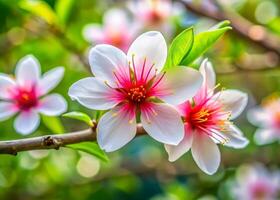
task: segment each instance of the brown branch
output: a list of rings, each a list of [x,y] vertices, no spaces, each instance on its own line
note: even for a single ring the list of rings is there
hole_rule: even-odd
[[[280,55],[280,39],[276,36],[270,33],[269,32],[265,27],[258,25],[256,25],[246,19],[238,14],[230,11],[224,11],[220,9],[215,10],[213,9],[208,9],[207,7],[203,7],[195,5],[192,2],[188,1],[179,1],[184,4],[186,9],[198,15],[213,19],[218,21],[229,20],[233,29],[234,32],[245,39],[254,43],[269,51],[275,52],[279,57]],[[260,36],[256,37],[253,33],[252,35],[252,31],[255,31]]]
[[[37,137],[21,139],[5,141],[0,141],[0,154],[10,154],[15,155],[19,152],[26,151],[44,149],[57,149],[57,151],[60,147],[64,147],[67,145],[72,144],[76,144],[81,142],[90,141],[96,141],[96,129],[94,128],[84,130],[75,132],[53,135],[48,135]],[[142,125],[139,124],[137,127],[137,136],[143,135],[147,133],[145,131],[142,126]]]

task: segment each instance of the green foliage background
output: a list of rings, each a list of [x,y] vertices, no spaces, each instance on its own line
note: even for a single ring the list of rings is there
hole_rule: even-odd
[[[70,199],[88,200],[93,199],[145,199],[158,200],[197,199],[208,194],[212,199],[232,199],[230,193],[231,181],[234,177],[236,169],[242,164],[260,162],[271,168],[279,169],[280,163],[279,143],[262,146],[257,146],[252,139],[255,128],[248,123],[245,112],[236,122],[244,132],[251,142],[245,149],[236,150],[221,146],[222,156],[222,162],[219,171],[213,176],[204,175],[195,164],[189,152],[175,163],[168,163],[166,154],[162,145],[145,136],[137,138],[120,150],[108,155],[109,161],[105,162],[85,153],[91,151],[87,145],[82,147],[78,146],[67,149],[21,153],[16,156],[0,155],[0,199],[26,200],[33,199],[49,200]],[[33,54],[39,59],[43,73],[56,66],[64,66],[66,70],[65,76],[61,84],[53,91],[62,94],[68,102],[68,111],[80,111],[86,113],[93,118],[98,114],[81,106],[77,103],[71,101],[67,94],[68,89],[71,84],[80,79],[91,75],[86,68],[84,58],[90,45],[82,38],[81,31],[85,24],[96,22],[101,22],[103,13],[111,7],[123,6],[123,1],[71,0],[53,0],[37,1],[35,5],[28,1],[6,0],[0,0],[0,73],[13,74],[17,61],[22,57],[28,54]],[[165,67],[169,68],[176,64],[197,66],[196,58],[207,50],[206,55],[213,64],[218,74],[218,81],[223,87],[239,89],[248,93],[250,97],[248,108],[260,102],[266,96],[279,91],[280,85],[280,72],[273,53],[269,53],[229,31],[216,43],[216,38],[210,34],[223,33],[229,29],[227,22],[220,24],[220,29],[197,34],[198,31],[206,30],[216,22],[206,19],[187,15],[186,19],[193,18],[187,25],[177,24],[176,33],[183,31],[172,43],[168,60]],[[44,117],[39,130],[27,137],[67,132],[87,128],[87,124],[73,119],[64,117],[54,118]],[[234,11],[255,23],[259,23],[253,13],[262,0],[246,0],[241,6],[237,6]],[[0,140],[18,139],[24,137],[14,132],[12,125],[13,119],[0,123]],[[278,11],[278,17],[263,25],[280,38],[280,9],[279,2],[271,0]],[[84,148],[84,153],[73,149],[79,149]],[[212,43],[216,45],[208,49]],[[258,62],[266,59],[268,62]]]

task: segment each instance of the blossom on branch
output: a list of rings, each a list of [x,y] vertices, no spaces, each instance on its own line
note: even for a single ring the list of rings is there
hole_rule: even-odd
[[[175,161],[185,153],[191,149],[192,155],[199,168],[208,174],[212,174],[217,171],[220,161],[220,152],[216,144],[218,143],[235,148],[243,148],[248,144],[248,140],[243,135],[243,133],[230,121],[241,114],[247,104],[248,98],[246,94],[237,90],[223,90],[217,93],[214,93],[215,88],[216,76],[211,63],[204,59],[200,67],[200,72],[202,73],[204,80],[203,84],[201,88],[192,100],[188,100],[177,107],[184,121],[184,125],[185,132],[184,139],[177,145],[170,145],[166,144],[165,148],[169,156],[169,161]]]
[[[266,99],[261,106],[259,106],[248,111],[248,115],[247,116],[249,121],[254,125],[258,127],[259,127],[255,133],[254,138],[255,142],[260,145],[268,144],[280,140],[280,99],[279,97],[271,96]]]
[[[183,139],[184,133],[183,123],[179,113],[173,106],[181,104],[186,99],[192,98],[201,86],[202,82],[202,75],[196,70],[189,68],[177,66],[165,72],[162,71],[167,55],[167,45],[161,33],[154,31],[150,31],[139,36],[131,45],[126,56],[119,48],[108,45],[98,45],[91,49],[89,56],[89,61],[92,71],[95,77],[83,79],[73,84],[69,90],[69,96],[86,107],[97,110],[111,110],[102,116],[97,126],[97,140],[102,149],[108,152],[117,150],[126,144],[134,138],[136,134],[136,128],[138,115],[145,131],[157,141],[168,144],[176,145]]]
[[[83,35],[86,40],[91,43],[96,44],[109,44],[121,49],[125,52],[127,51],[130,44],[134,40],[139,29],[138,25],[132,21],[130,21],[127,15],[124,10],[118,9],[110,9],[104,14],[103,19],[103,25],[97,24],[95,23],[86,25],[83,30]]]
[[[251,200],[276,200],[280,191],[280,175],[279,171],[270,172],[260,164],[254,165],[244,165],[239,168],[237,172],[236,180],[231,190],[234,197],[234,199]]]
[[[3,74],[0,74],[0,121],[3,121],[19,113],[14,122],[14,127],[18,133],[24,134],[29,134],[36,130],[40,123],[39,113],[49,116],[56,116],[61,114],[67,110],[67,103],[61,95],[57,94],[45,95],[59,84],[64,74],[64,67],[58,67],[46,73],[41,77],[41,73],[40,64],[34,56],[28,55],[21,59],[16,66],[15,75],[15,79],[11,76]]]

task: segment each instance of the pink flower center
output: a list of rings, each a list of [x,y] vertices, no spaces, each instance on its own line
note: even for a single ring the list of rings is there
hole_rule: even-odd
[[[38,97],[37,99],[36,91],[35,87],[32,87],[32,88],[28,90],[26,89],[19,88],[17,92],[14,97],[16,104],[19,108],[19,109],[24,110],[29,110],[29,109],[34,107],[37,106],[38,102]]]
[[[208,136],[221,143],[227,142],[227,138],[224,137],[221,133],[227,131],[227,125],[230,125],[229,119],[230,113],[225,111],[224,112],[224,107],[222,103],[218,100],[219,96],[211,94],[210,95],[206,88],[202,88],[194,98],[192,102],[188,101],[184,108],[185,112],[184,122],[191,128],[195,130],[199,133],[207,134]]]
[[[129,66],[129,72],[127,73],[121,70],[114,72],[117,88],[114,88],[120,96],[121,101],[131,103],[137,106],[140,104],[145,102],[154,97],[157,90],[157,86],[160,84],[165,74],[163,72],[161,76],[157,76],[157,71],[154,67],[154,64],[147,67],[146,58],[143,63],[140,67],[136,68],[134,61],[134,55],[131,62]]]
[[[146,97],[147,93],[145,88],[142,84],[141,86],[136,86],[129,89],[127,93],[127,99],[131,101],[132,102],[137,103],[141,103],[145,101],[146,99]]]

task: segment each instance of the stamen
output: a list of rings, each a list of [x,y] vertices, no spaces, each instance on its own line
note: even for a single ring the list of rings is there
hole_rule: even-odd
[[[147,82],[149,76],[152,69],[155,65],[156,64],[152,64],[151,67],[150,67],[148,72],[145,78],[145,82]]]
[[[143,80],[144,68],[145,70],[146,62],[146,58],[145,56],[144,61],[142,68],[141,76],[141,80]]]
[[[132,54],[132,67],[133,65],[134,76],[136,84],[138,83],[136,82],[138,82],[136,69],[134,59],[135,54]]]
[[[165,75],[166,73],[167,72],[163,72],[163,73],[157,82],[153,85],[151,89],[155,88],[161,81]]]

